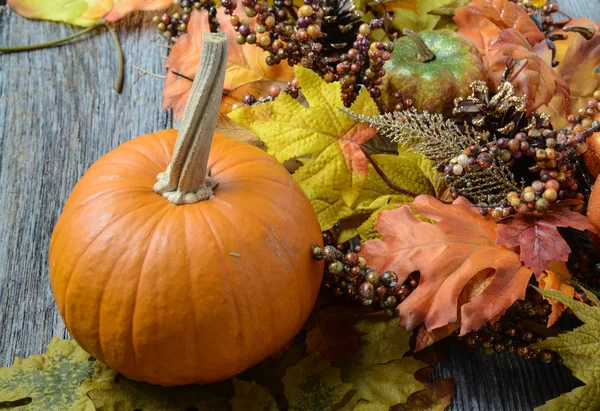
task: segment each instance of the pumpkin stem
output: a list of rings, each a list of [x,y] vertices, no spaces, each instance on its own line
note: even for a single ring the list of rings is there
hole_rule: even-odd
[[[213,189],[218,185],[217,181],[209,176],[208,159],[212,140],[216,125],[224,81],[227,61],[227,35],[223,33],[205,33],[203,36],[201,61],[194,79],[171,160],[165,172],[158,174],[153,190],[175,205],[191,204],[210,199],[213,195]]]
[[[417,57],[421,62],[427,62],[432,60],[436,57],[433,51],[427,46],[423,40],[417,33],[410,29],[406,28],[402,31],[404,35],[410,37],[416,44],[419,50]]]

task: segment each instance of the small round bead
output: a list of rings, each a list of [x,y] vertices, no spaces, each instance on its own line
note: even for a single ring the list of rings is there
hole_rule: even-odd
[[[364,23],[360,25],[359,29],[359,33],[365,36],[367,36],[370,34],[371,30],[370,26],[368,24]]]

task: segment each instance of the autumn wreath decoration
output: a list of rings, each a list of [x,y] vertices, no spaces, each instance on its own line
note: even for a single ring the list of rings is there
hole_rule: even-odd
[[[590,20],[565,18],[556,4],[544,1],[475,0],[470,1],[234,0],[174,0],[175,9],[155,16],[153,22],[170,49],[165,64],[163,107],[182,120],[179,132],[169,130],[137,137],[98,160],[75,187],[56,226],[50,247],[50,281],[62,317],[77,343],[61,358],[66,343],[54,342],[47,359],[54,366],[71,359],[83,349],[99,360],[79,389],[95,407],[109,406],[108,390],[126,390],[130,407],[141,409],[141,385],[133,381],[105,384],[104,375],[120,373],[133,380],[168,385],[225,381],[194,392],[217,393],[212,399],[235,409],[278,409],[392,409],[396,410],[443,409],[452,401],[453,385],[447,381],[426,382],[418,356],[435,350],[442,341],[489,354],[506,351],[529,360],[563,361],[585,385],[540,407],[544,411],[592,404],[599,383],[600,187],[594,183],[600,169],[600,25]],[[172,1],[104,1],[70,15],[14,0],[8,3],[20,14],[90,26],[115,21],[132,10],[164,10]],[[172,391],[158,387],[148,395],[160,404]],[[583,324],[570,332],[564,326],[577,317]]]

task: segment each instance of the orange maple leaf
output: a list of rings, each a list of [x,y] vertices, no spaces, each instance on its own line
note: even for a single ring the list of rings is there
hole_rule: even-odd
[[[163,91],[163,109],[173,108],[177,118],[181,118],[188,98],[192,83],[189,79],[194,78],[199,63],[202,45],[202,33],[210,31],[208,23],[208,12],[194,10],[188,25],[188,33],[181,36],[173,47],[165,65],[169,70],[165,79],[165,87]],[[233,90],[245,84],[257,81],[271,80],[282,81],[291,81],[294,76],[293,68],[286,64],[280,64],[273,66],[268,66],[265,61],[269,53],[254,45],[239,45],[235,40],[236,33],[229,21],[229,16],[224,14],[223,8],[218,8],[217,16],[221,29],[228,34],[228,58],[227,69],[224,86],[225,91]],[[185,78],[178,75],[178,73],[182,74]]]
[[[479,328],[491,319],[508,308],[517,299],[524,298],[527,285],[532,273],[520,260],[518,251],[513,248],[506,248],[496,244],[496,225],[493,220],[480,215],[478,209],[461,197],[452,204],[445,204],[428,195],[420,195],[409,205],[380,213],[376,228],[384,238],[365,242],[362,253],[373,268],[380,272],[388,270],[396,272],[400,283],[413,271],[420,271],[420,284],[398,308],[401,325],[411,330],[423,322],[428,332],[450,325],[459,325],[462,335]],[[432,224],[419,220],[412,211],[437,222]],[[461,302],[461,295],[466,288],[467,302]],[[493,276],[489,281],[488,269],[495,269]]]
[[[518,74],[512,81],[519,93],[527,96],[527,112],[531,113],[541,106],[548,103],[558,94],[565,111],[569,110],[570,98],[569,87],[559,74],[554,71],[551,66],[552,53],[546,42],[545,37],[525,11],[517,5],[507,0],[474,0],[466,7],[457,9],[454,19],[458,26],[458,31],[461,35],[474,43],[482,56],[488,73],[489,83],[496,89],[503,79],[507,64],[515,64],[513,72]]]
[[[568,284],[568,280],[572,279],[565,262],[551,262],[545,272],[541,274],[538,280],[540,288],[544,290],[555,290],[559,291],[572,299],[575,295],[575,291],[574,287]],[[565,305],[560,302],[550,298],[546,298],[551,305],[552,309],[548,319],[547,327],[551,327],[557,320],[565,309]]]
[[[555,70],[568,84],[573,101],[571,111],[575,113],[582,108],[586,108],[588,100],[592,97],[594,91],[600,88],[600,73],[596,70],[600,65],[600,26],[596,23],[590,25],[596,27],[596,32],[590,40],[586,40],[583,36],[577,33],[570,33],[569,39],[563,42],[569,47],[562,46],[560,50],[564,50],[564,54]],[[555,128],[567,127],[568,123],[567,118],[568,112],[564,110],[557,96],[540,110],[551,115],[552,121]],[[579,19],[578,22],[583,23],[587,21]],[[557,40],[556,45],[561,44]]]

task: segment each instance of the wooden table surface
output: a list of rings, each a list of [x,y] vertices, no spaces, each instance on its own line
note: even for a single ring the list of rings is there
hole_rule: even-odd
[[[0,55],[0,366],[10,366],[14,356],[22,357],[42,352],[53,336],[68,337],[53,300],[48,279],[47,253],[51,232],[70,191],[88,167],[100,156],[135,136],[169,127],[171,119],[161,108],[162,80],[142,75],[131,65],[136,65],[155,73],[163,73],[163,58],[166,52],[151,22],[152,14],[138,13],[116,24],[126,59],[125,86],[120,96],[112,90],[117,61],[110,34],[102,29],[61,47],[19,54]],[[513,411],[530,410],[548,400],[581,384],[567,369],[557,364],[544,364],[538,361],[527,362],[506,353],[485,358],[481,353],[468,355],[452,349],[449,360],[436,366],[434,376],[456,379],[457,391],[451,410],[478,411]],[[65,36],[75,31],[70,25],[28,21],[13,13],[0,1],[0,45],[34,44]],[[600,0],[558,0],[561,8],[574,16],[589,16],[600,22]]]

